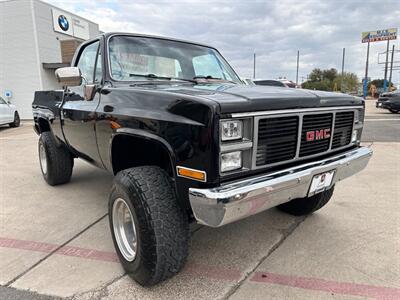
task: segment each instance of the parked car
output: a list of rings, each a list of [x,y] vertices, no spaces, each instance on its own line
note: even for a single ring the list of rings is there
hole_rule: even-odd
[[[295,82],[292,81],[287,79],[279,79],[279,81],[283,83],[286,87],[293,88],[298,88],[298,87]]]
[[[41,170],[44,180],[50,185],[66,184],[71,178],[75,158],[81,158],[115,175],[109,198],[109,218],[112,237],[119,258],[127,273],[142,285],[153,285],[172,276],[181,270],[187,258],[189,247],[189,223],[195,221],[206,226],[217,227],[245,218],[275,206],[287,213],[298,216],[310,214],[321,208],[331,199],[336,183],[362,170],[367,164],[372,153],[369,148],[360,146],[364,115],[364,100],[344,94],[245,85],[217,49],[206,45],[167,38],[125,33],[105,33],[80,45],[70,67],[56,70],[56,76],[65,90],[36,91],[32,105],[35,131],[40,135],[38,143]]]
[[[0,125],[7,125],[7,124],[11,127],[16,127],[20,126],[20,118],[17,110],[15,106],[8,101],[7,102],[4,98],[0,97]]]
[[[295,85],[297,84],[292,81],[285,79],[271,80],[273,79],[253,79],[254,84],[259,85],[270,86],[287,87],[292,88],[296,88],[297,86]]]
[[[377,102],[376,103],[376,107],[389,110],[392,113],[399,113],[400,111],[400,91],[396,91],[392,92],[389,92],[380,94],[380,95]]]
[[[253,81],[255,85],[268,86],[285,87],[287,87],[284,83],[278,80],[266,79],[253,79]]]

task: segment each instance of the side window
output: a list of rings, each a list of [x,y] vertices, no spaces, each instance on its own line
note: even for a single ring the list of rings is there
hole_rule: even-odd
[[[102,79],[102,57],[101,50],[99,49],[96,62],[96,67],[95,72],[94,83],[101,83]]]
[[[6,104],[5,100],[2,100],[4,99],[0,97],[0,104]]]
[[[99,41],[97,41],[85,47],[81,53],[77,66],[81,71],[82,74],[89,84],[94,82],[95,61],[96,62],[97,51],[99,46]]]

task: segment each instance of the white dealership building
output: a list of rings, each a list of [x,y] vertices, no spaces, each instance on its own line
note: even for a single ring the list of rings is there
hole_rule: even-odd
[[[32,119],[31,105],[35,90],[49,90],[59,88],[54,76],[54,72],[57,67],[66,66],[70,64],[72,56],[77,46],[83,41],[99,35],[99,25],[88,20],[39,0],[0,0],[0,95],[16,105],[22,119]]]

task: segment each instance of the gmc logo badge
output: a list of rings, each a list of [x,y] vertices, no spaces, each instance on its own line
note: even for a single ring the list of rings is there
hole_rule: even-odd
[[[306,132],[306,141],[310,142],[311,141],[320,140],[330,138],[330,130],[329,128],[327,129],[315,130]]]

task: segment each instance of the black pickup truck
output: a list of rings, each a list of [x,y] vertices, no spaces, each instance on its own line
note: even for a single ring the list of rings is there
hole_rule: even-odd
[[[362,99],[342,94],[275,87],[245,85],[220,53],[213,47],[169,38],[123,33],[106,33],[82,44],[77,50],[71,66],[56,70],[56,76],[64,89],[49,91],[36,91],[33,103],[34,127],[39,136],[39,156],[42,174],[46,182],[51,185],[67,183],[71,177],[75,158],[81,158],[115,175],[109,198],[109,215],[111,232],[117,253],[124,268],[141,285],[153,285],[177,273],[183,266],[188,255],[189,223],[195,221],[206,226],[219,227],[276,206],[283,211],[295,215],[306,215],[318,210],[328,202],[333,193],[335,183],[360,171],[366,166],[372,153],[369,148],[359,147],[364,117],[364,103]]]

